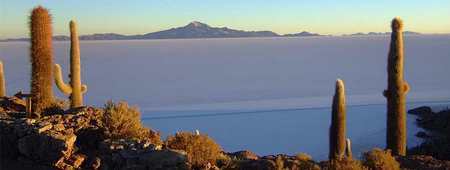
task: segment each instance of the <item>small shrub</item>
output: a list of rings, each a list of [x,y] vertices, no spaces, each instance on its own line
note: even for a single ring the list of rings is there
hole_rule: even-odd
[[[175,136],[169,136],[165,142],[167,147],[173,149],[186,151],[187,155],[188,162],[192,165],[194,169],[197,168],[203,168],[209,163],[215,165],[217,160],[220,158],[222,149],[215,141],[206,135],[201,134],[199,135],[195,135],[189,132],[180,132],[175,134]]]
[[[367,170],[368,168],[363,166],[361,162],[357,160],[350,159],[344,158],[345,159],[337,160],[331,160],[326,162],[322,164],[322,168],[325,170]]]
[[[400,169],[400,165],[399,164],[391,154],[390,150],[385,151],[381,149],[377,148],[376,148],[371,151],[364,153],[363,160],[363,164],[371,169],[376,169],[376,170],[380,169],[385,170],[395,170]]]
[[[104,111],[102,119],[102,124],[106,131],[109,138],[115,139],[132,138],[130,139],[144,140],[149,139],[152,143],[159,144],[161,143],[160,137],[158,133],[154,131],[143,126],[141,123],[140,113],[138,108],[134,106],[130,106],[125,102],[121,101],[116,104],[109,100],[105,105]]]

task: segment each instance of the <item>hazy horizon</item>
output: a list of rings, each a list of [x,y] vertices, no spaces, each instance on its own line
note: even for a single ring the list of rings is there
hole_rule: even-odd
[[[438,34],[450,33],[450,24],[448,20],[450,13],[447,8],[450,7],[450,1],[439,0],[423,1],[410,1],[402,0],[394,2],[387,0],[365,2],[353,0],[336,3],[332,3],[328,1],[313,2],[288,0],[272,2],[244,1],[233,0],[224,2],[199,2],[190,0],[176,1],[167,0],[154,2],[141,0],[129,2],[109,1],[102,0],[92,1],[51,1],[47,0],[21,1],[12,1],[0,0],[2,28],[0,39],[28,37],[28,16],[33,7],[41,5],[49,9],[53,17],[54,35],[68,35],[68,22],[73,19],[79,23],[79,30],[81,35],[85,35],[97,33],[114,33],[128,35],[143,34],[183,26],[192,21],[199,21],[215,27],[227,27],[240,30],[255,31],[271,31],[281,34],[297,33],[304,31],[318,33],[324,35],[338,35],[362,32],[390,32],[389,23],[392,18],[398,16],[404,19],[406,26],[405,30],[429,34],[434,33]],[[424,13],[422,9],[432,9]]]

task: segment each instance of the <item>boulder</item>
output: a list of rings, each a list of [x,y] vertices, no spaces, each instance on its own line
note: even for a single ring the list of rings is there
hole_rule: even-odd
[[[77,137],[73,134],[52,133],[48,134],[35,134],[37,133],[20,138],[18,141],[18,149],[21,154],[34,161],[39,162],[44,162],[49,163],[53,165],[57,162],[63,157],[67,157],[71,155],[74,149],[74,144]]]

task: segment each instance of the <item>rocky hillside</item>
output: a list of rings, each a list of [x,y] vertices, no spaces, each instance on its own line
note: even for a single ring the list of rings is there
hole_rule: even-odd
[[[25,107],[19,98],[0,98],[1,113],[0,120],[0,147],[1,153],[0,158],[2,169],[28,169],[31,167],[40,167],[39,169],[124,169],[132,168],[135,169],[146,169],[151,166],[152,169],[181,168],[186,167],[186,152],[163,149],[161,144],[157,144],[149,140],[117,139],[109,139],[105,138],[104,131],[101,126],[99,110],[95,108],[88,107],[60,112],[37,119],[25,118],[26,114],[22,112]]]
[[[15,97],[1,97],[0,102],[0,169],[7,169],[152,169],[262,169],[273,170],[282,168],[287,169],[339,169],[390,168],[395,167],[403,169],[449,169],[450,161],[443,161],[422,154],[440,155],[427,150],[419,155],[410,155],[406,157],[392,157],[390,152],[377,149],[365,154],[362,161],[352,159],[348,160],[315,162],[309,155],[301,153],[295,156],[283,155],[258,156],[250,151],[242,151],[231,153],[221,151],[219,146],[211,139],[204,135],[185,133],[179,133],[163,142],[159,141],[159,136],[152,138],[114,138],[107,134],[112,130],[106,128],[104,120],[104,108],[86,107],[68,110],[64,110],[60,107],[56,107],[44,116],[35,119],[27,118],[25,111],[25,103],[22,99]],[[448,124],[435,123],[436,118],[448,117],[448,112],[430,115],[430,113],[422,114],[419,123],[430,122],[439,126],[432,126],[441,129]]]

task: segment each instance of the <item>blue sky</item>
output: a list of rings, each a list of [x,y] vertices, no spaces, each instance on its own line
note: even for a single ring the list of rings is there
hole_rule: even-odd
[[[358,32],[368,32],[372,31],[379,32],[389,31],[389,21],[397,15],[404,19],[407,30],[429,33],[450,33],[450,0],[444,0],[269,0],[265,1],[259,0],[132,0],[125,1],[120,0],[0,0],[0,38],[23,37],[28,35],[27,18],[32,8],[39,4],[50,9],[53,16],[54,34],[68,34],[68,22],[73,18],[79,23],[79,33],[84,34],[113,32],[124,34],[141,34],[185,25],[192,21],[198,21],[206,23],[212,26],[225,26],[238,29],[251,30],[270,30],[281,34],[299,32],[304,30],[324,34],[342,34]]]

